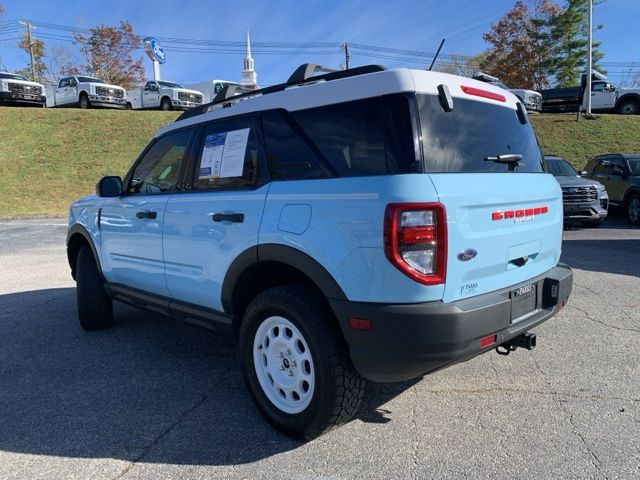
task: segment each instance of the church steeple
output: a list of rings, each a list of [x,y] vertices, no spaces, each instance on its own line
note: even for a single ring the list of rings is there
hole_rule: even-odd
[[[241,84],[248,87],[257,88],[257,75],[254,69],[254,61],[251,55],[250,36],[249,31],[247,28],[246,51],[246,55],[243,62],[243,68],[241,76]]]

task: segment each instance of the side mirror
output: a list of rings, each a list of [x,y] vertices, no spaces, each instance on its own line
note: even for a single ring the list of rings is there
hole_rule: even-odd
[[[116,197],[122,195],[122,181],[120,177],[116,176],[105,176],[97,183],[96,188],[96,194],[100,197]]]
[[[615,87],[612,85],[608,83],[605,86],[605,90],[611,92],[615,91]]]
[[[579,170],[579,175],[582,176],[588,175],[589,172],[585,170],[581,170],[580,172]]]

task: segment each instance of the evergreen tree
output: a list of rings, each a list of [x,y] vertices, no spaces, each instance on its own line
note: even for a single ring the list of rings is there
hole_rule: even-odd
[[[580,76],[585,70],[588,45],[588,18],[589,0],[566,0],[565,6],[559,13],[551,16],[543,22],[546,27],[544,33],[536,37],[541,49],[545,50],[548,54],[543,61],[542,68],[548,71],[555,79],[558,87],[571,87],[580,83]],[[600,42],[593,41],[592,53],[593,69],[606,73],[597,64],[603,57],[603,53],[599,50]],[[603,27],[599,24],[593,30],[598,30]]]

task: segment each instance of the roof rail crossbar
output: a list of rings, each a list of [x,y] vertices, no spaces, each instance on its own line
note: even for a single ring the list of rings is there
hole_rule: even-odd
[[[332,73],[337,72],[338,70],[326,67],[317,64],[307,63],[299,66],[291,75],[287,81],[288,84],[299,83],[309,79],[317,72]]]
[[[378,65],[368,65],[345,70],[334,70],[322,75],[303,77],[309,65],[313,65],[314,68],[311,76],[315,70],[316,65],[310,64],[303,64],[290,76],[287,82],[255,90],[242,90],[242,86],[238,91],[241,92],[230,96],[221,96],[222,91],[217,95],[211,103],[204,104],[186,111],[175,120],[178,121],[205,113],[211,110],[218,105],[237,101],[247,97],[266,95],[282,91],[292,86],[323,81],[329,81],[378,72],[386,70],[385,67]],[[303,71],[299,76],[295,73],[299,71]]]
[[[239,94],[254,92],[258,89],[253,89],[245,86],[239,85],[226,85],[223,89],[219,91],[213,99],[212,103],[221,103]]]

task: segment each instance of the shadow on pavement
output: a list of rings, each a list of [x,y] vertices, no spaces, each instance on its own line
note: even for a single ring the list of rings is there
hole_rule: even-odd
[[[75,288],[61,288],[0,295],[0,450],[42,455],[97,458],[104,457],[133,461],[214,465],[246,463],[297,448],[301,444],[273,430],[262,418],[254,407],[245,388],[238,365],[234,343],[177,321],[116,303],[116,325],[110,330],[87,333],[76,322]],[[385,411],[379,407],[414,383],[387,385],[368,384],[359,419],[365,422],[386,422]]]
[[[563,251],[561,260],[574,268],[591,271],[634,276],[640,276],[640,240],[634,239],[611,240],[607,239],[568,239],[563,240]]]

